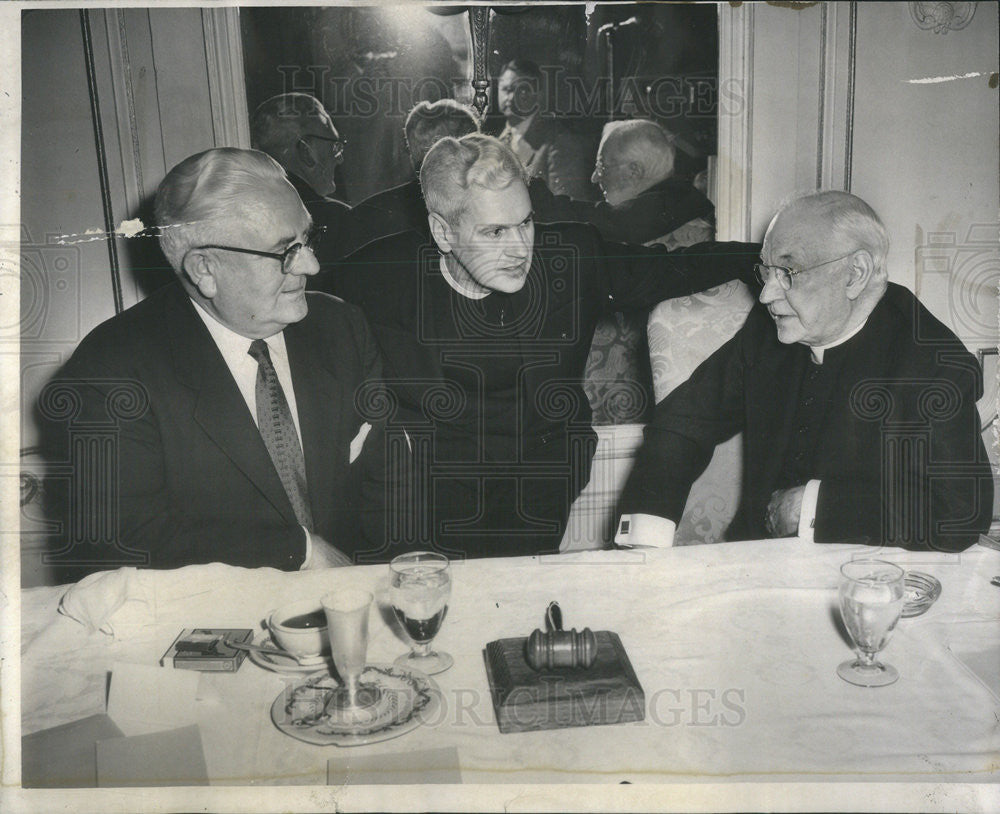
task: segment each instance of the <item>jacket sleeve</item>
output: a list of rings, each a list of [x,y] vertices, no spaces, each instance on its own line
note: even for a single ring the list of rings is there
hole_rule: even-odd
[[[687,381],[678,387],[657,405],[654,417],[644,431],[644,441],[620,501],[621,512],[651,514],[679,522],[692,485],[708,465],[716,446],[742,430],[744,425],[743,394],[744,366],[742,352],[745,331],[741,330],[699,366]]]
[[[751,284],[754,264],[759,261],[760,244],[732,242],[708,242],[670,251],[661,246],[647,247],[599,241],[598,259],[608,300],[609,311],[633,308],[650,308],[661,301],[697,293],[735,279]]]
[[[907,406],[909,414],[925,419],[924,431],[919,430],[920,420],[913,422],[917,429],[904,431],[896,444],[890,437],[883,442],[880,470],[868,478],[825,478],[820,485],[814,534],[816,543],[867,537],[870,544],[887,544],[917,550],[961,551],[969,547],[990,527],[993,499],[993,479],[979,427],[979,416],[975,402],[982,391],[978,371],[971,366],[938,368],[939,379],[929,379],[925,389],[900,388],[894,398],[911,395],[914,403]]]

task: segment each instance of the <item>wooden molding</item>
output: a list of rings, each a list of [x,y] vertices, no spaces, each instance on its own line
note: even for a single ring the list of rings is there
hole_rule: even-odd
[[[244,71],[241,34],[239,22],[239,10],[234,7],[220,8],[204,8],[202,13],[209,91],[211,99],[215,146],[249,148],[251,144]]]
[[[750,216],[752,149],[753,32],[754,18],[753,3],[736,7],[721,5],[719,12],[719,76],[718,155],[716,200],[717,232],[718,239],[748,241],[750,237]]]

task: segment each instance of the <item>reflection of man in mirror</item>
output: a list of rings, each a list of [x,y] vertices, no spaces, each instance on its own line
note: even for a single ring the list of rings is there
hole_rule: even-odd
[[[671,248],[713,239],[714,233],[710,219],[715,209],[709,199],[689,183],[674,178],[676,151],[669,134],[654,121],[636,119],[605,124],[591,180],[601,189],[606,202],[620,212],[627,211],[629,221],[642,223],[663,221],[665,212],[676,212],[680,216],[671,224],[672,228],[652,239]]]
[[[586,141],[573,134],[558,120],[545,114],[543,108],[542,73],[538,65],[528,60],[512,60],[505,65],[498,79],[497,104],[507,121],[498,138],[509,146],[521,161],[530,176],[541,178],[553,193],[583,200],[594,199],[593,189],[589,182],[589,151]]]
[[[426,234],[428,227],[427,212],[417,176],[409,181],[379,192],[360,202],[351,210],[350,221],[351,225],[349,239],[356,248],[375,239],[411,229]],[[428,151],[442,138],[448,136],[457,138],[479,131],[479,119],[473,109],[449,98],[433,102],[421,101],[412,108],[405,121],[404,130],[406,148],[415,174],[419,174],[422,163]]]
[[[967,549],[991,524],[993,483],[981,435],[976,402],[982,393],[981,371],[960,340],[901,286],[887,282],[888,235],[879,217],[863,200],[844,192],[822,192],[799,198],[780,210],[768,228],[756,272],[764,289],[741,330],[658,405],[622,499],[622,511],[630,515],[628,543],[642,545],[669,545],[693,482],[705,469],[717,444],[743,432],[743,467],[740,505],[726,536],[733,540],[797,535],[816,542],[843,541],[950,550]]]
[[[284,167],[289,179],[306,205],[330,198],[337,189],[335,174],[344,157],[345,142],[341,139],[329,115],[319,100],[306,93],[287,93],[271,97],[257,107],[251,121],[252,141],[253,147],[267,153]]]
[[[746,244],[706,244],[678,252],[605,242],[593,227],[577,223],[535,224],[523,166],[497,138],[477,134],[440,140],[425,157],[420,174],[433,242],[411,231],[371,243],[323,279],[323,287],[364,308],[386,358],[385,373],[395,400],[390,426],[405,428],[415,462],[395,526],[414,525],[412,536],[399,542],[435,547],[454,556],[505,556],[557,551],[572,502],[588,480],[596,439],[581,379],[597,321],[608,312],[693,293],[750,272],[758,247]],[[376,557],[382,542],[368,539]]]

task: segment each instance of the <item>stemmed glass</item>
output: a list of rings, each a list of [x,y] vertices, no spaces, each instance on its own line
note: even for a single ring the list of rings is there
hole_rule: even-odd
[[[349,721],[359,711],[375,705],[380,699],[381,691],[377,686],[360,684],[360,677],[365,668],[368,642],[368,622],[373,596],[370,592],[358,589],[342,589],[325,594],[321,601],[326,616],[333,660],[343,683],[332,695],[326,704],[326,712],[333,717]]]
[[[858,650],[859,658],[841,663],[837,669],[838,675],[847,682],[864,687],[886,686],[896,681],[899,675],[895,667],[877,662],[876,655],[886,645],[902,611],[905,599],[904,590],[905,571],[895,564],[875,559],[849,561],[842,566],[838,592],[841,614],[846,627]]]
[[[411,652],[396,659],[394,663],[398,666],[418,670],[428,675],[440,673],[452,666],[454,660],[448,653],[431,651],[431,643],[436,635],[447,612],[451,589],[451,577],[448,559],[440,554],[428,552],[411,552],[395,557],[390,564],[391,581],[390,600],[395,615],[413,643]]]

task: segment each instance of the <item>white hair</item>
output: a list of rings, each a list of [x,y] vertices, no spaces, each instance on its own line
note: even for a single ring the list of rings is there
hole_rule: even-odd
[[[420,182],[428,211],[439,214],[453,226],[465,210],[473,187],[500,191],[518,180],[526,184],[527,178],[523,165],[512,151],[495,137],[473,133],[458,139],[447,137],[440,140],[428,151],[420,170]]]
[[[222,219],[229,221],[243,217],[262,205],[255,193],[277,181],[288,183],[284,170],[276,161],[263,152],[233,148],[215,148],[191,156],[173,167],[160,184],[156,194],[154,210],[161,248],[174,270],[181,273],[183,259],[188,250],[199,243],[212,242],[211,233]]]
[[[622,161],[637,163],[642,169],[644,178],[656,183],[669,177],[673,172],[676,155],[676,151],[671,134],[654,121],[643,119],[632,119],[605,123],[602,133],[601,144],[602,151],[607,142],[613,139]]]

